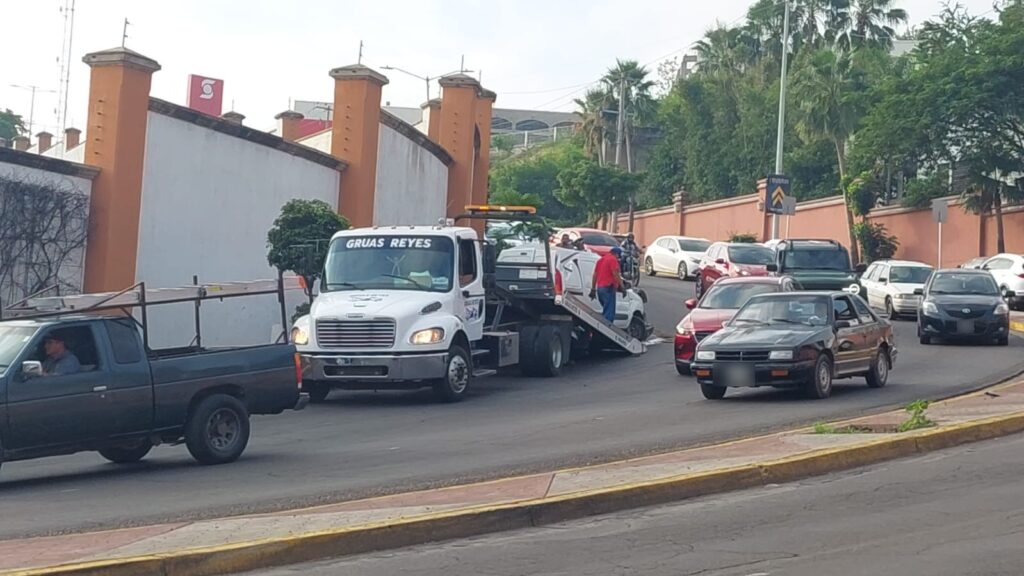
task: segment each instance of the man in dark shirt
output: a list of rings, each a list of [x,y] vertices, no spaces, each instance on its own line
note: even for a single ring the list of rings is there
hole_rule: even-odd
[[[47,357],[43,364],[43,373],[47,376],[56,376],[73,374],[81,371],[81,366],[77,357],[67,348],[66,343],[58,333],[48,334],[44,342],[44,347]]]

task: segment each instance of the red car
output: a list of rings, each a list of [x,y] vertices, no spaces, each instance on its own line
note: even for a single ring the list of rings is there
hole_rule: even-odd
[[[709,288],[699,302],[695,299],[687,300],[685,304],[692,311],[677,325],[674,343],[675,364],[678,374],[689,375],[697,344],[705,338],[720,329],[753,296],[761,294],[801,290],[799,284],[789,276],[773,277],[757,276],[759,277],[726,278],[719,281]]]
[[[601,230],[589,228],[580,228],[565,228],[557,231],[552,237],[552,244],[557,245],[561,240],[563,234],[568,234],[571,241],[575,242],[581,239],[586,250],[602,255],[608,253],[612,248],[620,245],[613,235],[607,232]]]
[[[710,246],[701,261],[695,280],[695,291],[699,299],[709,287],[722,278],[759,277],[767,276],[778,268],[775,263],[775,251],[760,244],[718,242]]]

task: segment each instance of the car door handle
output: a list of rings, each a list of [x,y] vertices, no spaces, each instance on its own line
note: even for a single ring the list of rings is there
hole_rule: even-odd
[[[96,386],[92,388],[93,392],[103,392],[107,391],[107,386]]]

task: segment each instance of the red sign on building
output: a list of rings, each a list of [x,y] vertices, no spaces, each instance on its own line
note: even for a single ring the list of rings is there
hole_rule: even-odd
[[[222,112],[224,81],[197,75],[189,75],[189,87],[187,105],[191,109],[214,116],[220,116]]]

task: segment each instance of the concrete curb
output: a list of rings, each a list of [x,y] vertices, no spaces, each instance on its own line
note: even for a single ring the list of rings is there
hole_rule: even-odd
[[[201,576],[232,573],[445,540],[455,539],[576,519],[583,517],[802,479],[978,441],[1024,432],[1024,412],[871,440],[847,447],[825,449],[781,459],[653,481],[493,506],[485,506],[419,516],[399,520],[200,549],[33,569],[2,572],[0,576],[134,576],[140,574],[158,574],[164,576]]]
[[[1022,336],[1024,336],[1024,321],[1010,320],[1010,331],[1016,332]]]

